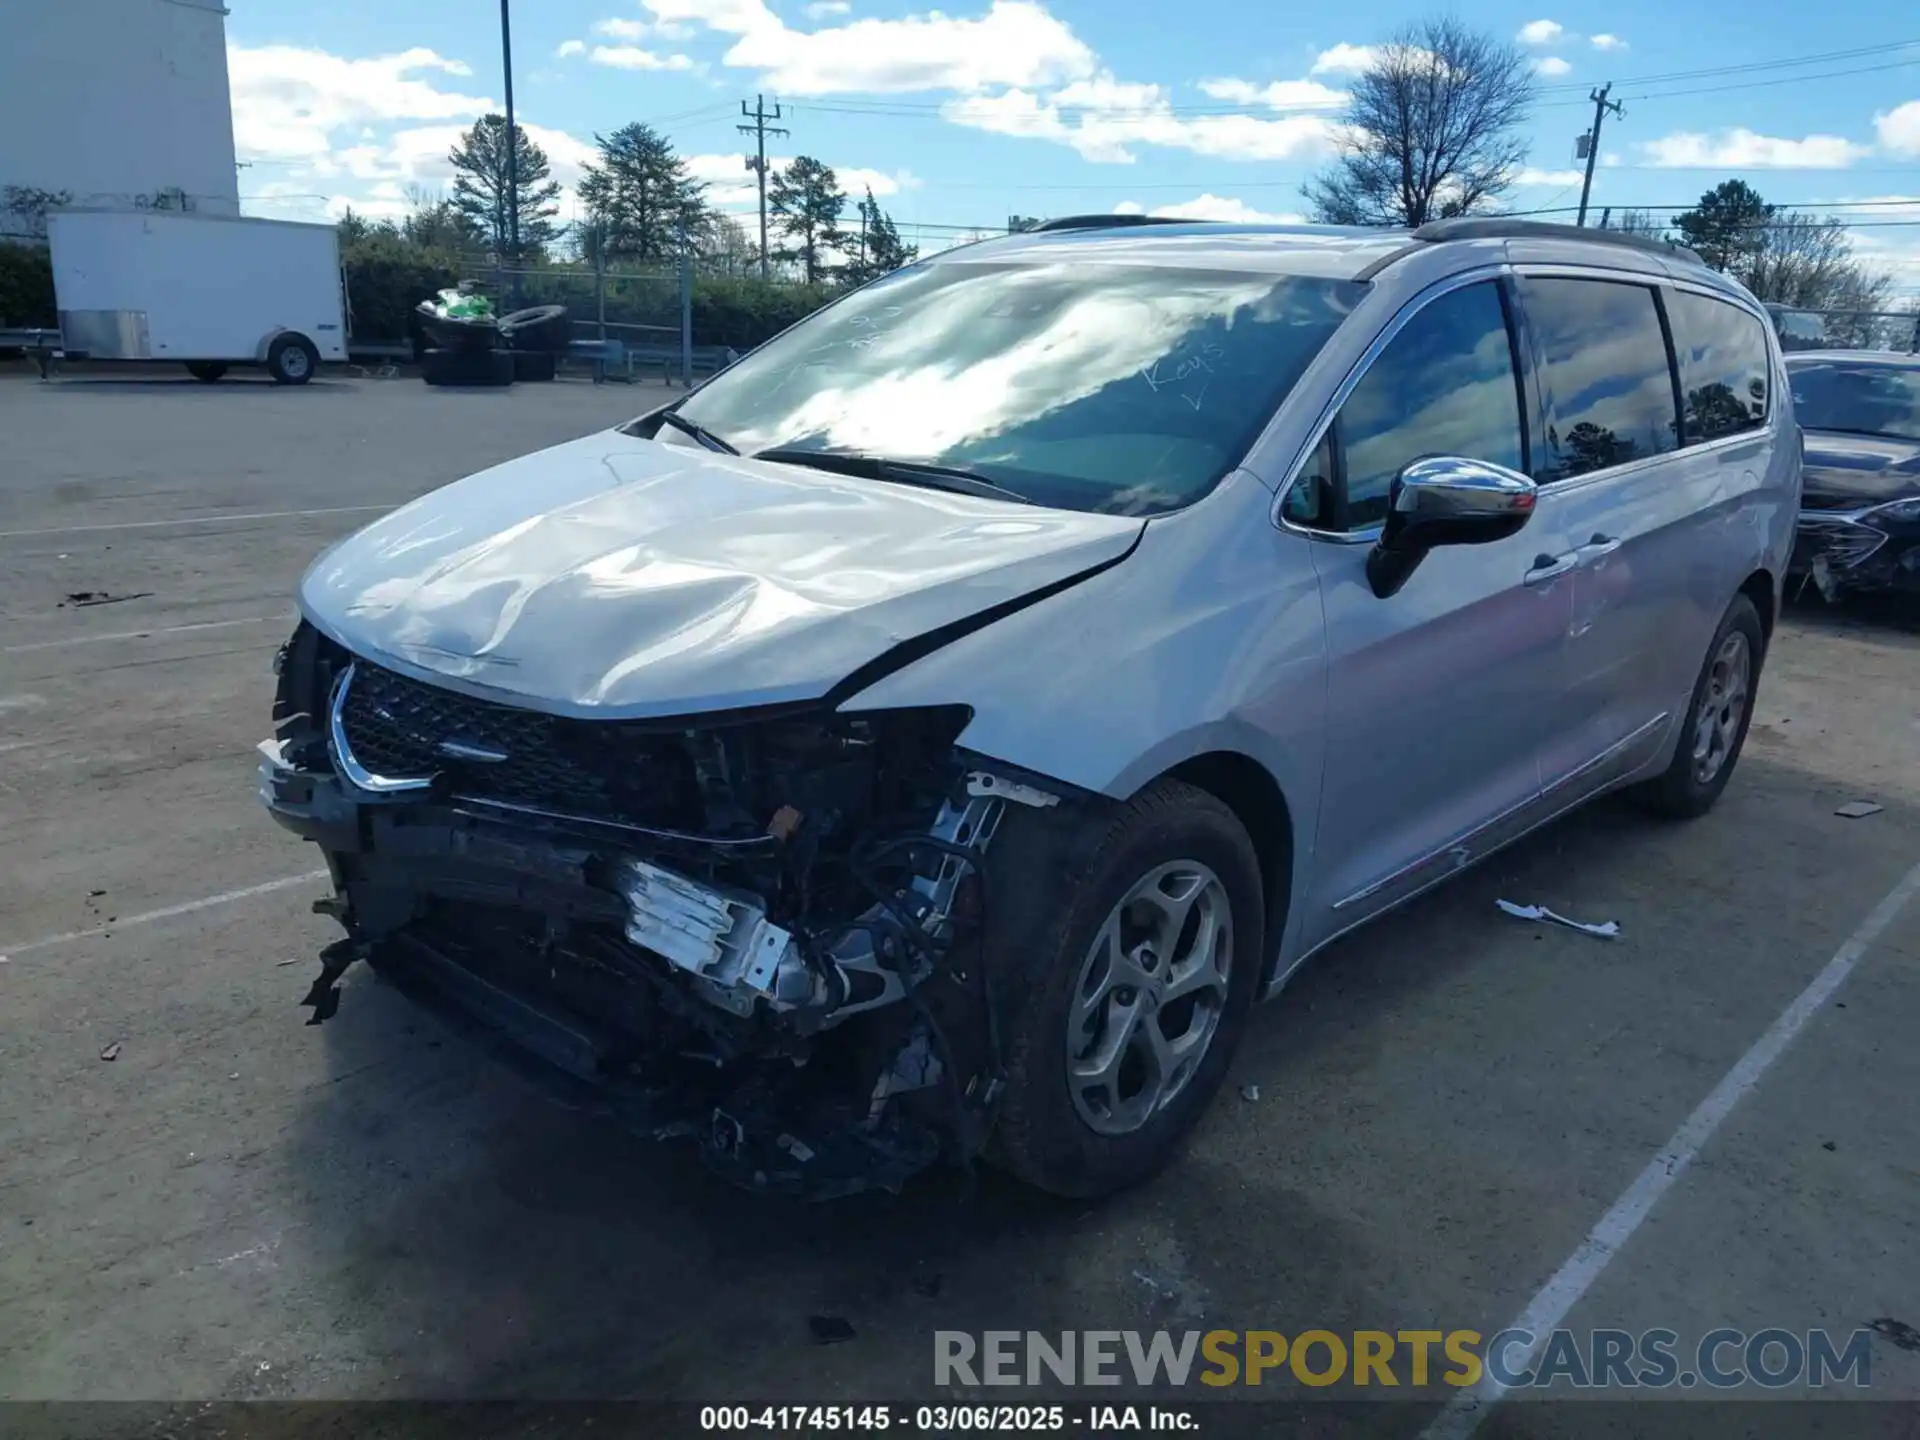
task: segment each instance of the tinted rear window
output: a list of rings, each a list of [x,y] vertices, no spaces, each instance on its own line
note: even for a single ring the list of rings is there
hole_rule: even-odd
[[[1683,396],[1682,420],[1684,443],[1698,443],[1764,427],[1769,399],[1770,359],[1762,323],[1751,314],[1731,304],[1689,291],[1669,290],[1666,299]]]
[[[1537,278],[1522,281],[1523,306],[1539,352],[1548,426],[1534,457],[1534,474],[1541,481],[1557,480],[1669,452],[1678,448],[1678,427],[1667,347],[1651,287],[1606,281]]]
[[[1790,362],[1789,375],[1797,421],[1803,428],[1885,436],[1896,439],[1920,441],[1920,369],[1851,361]]]

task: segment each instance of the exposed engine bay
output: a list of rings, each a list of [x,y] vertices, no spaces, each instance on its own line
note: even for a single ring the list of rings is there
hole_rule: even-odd
[[[968,712],[950,708],[844,713],[820,703],[657,721],[597,721],[550,715],[423,682],[349,653],[305,622],[279,653],[274,738],[262,744],[261,797],[278,820],[325,850],[338,894],[316,906],[345,926],[305,999],[317,1024],[334,1015],[345,968],[363,958],[399,985],[562,1072],[579,1100],[613,1110],[646,1134],[692,1136],[708,1162],[743,1183],[821,1198],[901,1182],[942,1159],[966,1164],[981,1145],[1003,1084],[998,998],[981,950],[987,904],[986,851],[1010,809],[1060,807],[1063,793],[955,749]]]

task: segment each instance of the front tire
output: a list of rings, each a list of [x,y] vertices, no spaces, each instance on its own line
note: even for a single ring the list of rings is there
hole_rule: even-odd
[[[1671,764],[1665,772],[1628,792],[1643,808],[1664,816],[1683,819],[1700,817],[1710,811],[1729,781],[1750,726],[1765,649],[1764,630],[1754,603],[1743,594],[1736,596],[1710,644]]]
[[[1036,866],[1016,845],[995,845],[988,951],[1004,974],[997,987],[1005,1010],[1007,1087],[986,1157],[1041,1190],[1087,1198],[1134,1186],[1165,1167],[1223,1083],[1257,988],[1266,928],[1261,877],[1250,839],[1233,812],[1213,795],[1180,781],[1162,780],[1096,823],[1101,833],[1078,836],[1075,863]]]

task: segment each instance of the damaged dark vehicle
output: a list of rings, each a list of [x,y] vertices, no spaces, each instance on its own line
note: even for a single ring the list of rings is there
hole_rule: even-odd
[[[1920,594],[1920,356],[1862,351],[1791,352],[1786,358],[1796,413],[1805,436],[1804,485],[1798,534],[1790,575],[1798,587],[1812,586],[1830,601],[1851,593]]]

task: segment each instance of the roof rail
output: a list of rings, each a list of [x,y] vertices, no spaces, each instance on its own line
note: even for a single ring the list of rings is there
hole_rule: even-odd
[[[1704,263],[1696,251],[1678,243],[1620,231],[1501,217],[1463,217],[1429,222],[1412,231],[1413,239],[1432,242],[1486,238],[1529,238],[1571,240],[1612,245]]]
[[[1050,219],[1035,226],[1029,231],[1016,233],[1036,233],[1057,231],[1167,224],[1189,224],[1197,222],[1180,217],[1165,217],[1136,214],[1087,214]]]

